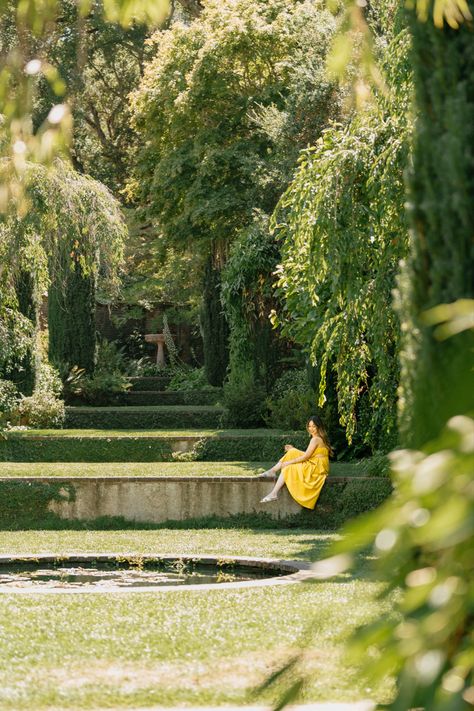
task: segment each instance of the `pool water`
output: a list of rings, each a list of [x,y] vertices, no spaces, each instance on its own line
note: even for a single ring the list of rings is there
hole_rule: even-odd
[[[49,588],[68,589],[85,587],[97,589],[111,587],[126,588],[170,586],[180,586],[192,584],[210,584],[245,581],[275,577],[281,574],[277,571],[236,565],[221,566],[209,564],[191,563],[178,560],[164,563],[152,563],[148,562],[144,565],[139,565],[100,563],[88,563],[74,564],[71,560],[66,563],[24,562],[0,566],[0,590],[31,589]]]

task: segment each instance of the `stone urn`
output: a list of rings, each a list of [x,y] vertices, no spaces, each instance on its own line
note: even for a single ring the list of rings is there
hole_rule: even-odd
[[[161,368],[165,367],[165,360],[164,349],[165,339],[164,334],[145,334],[145,341],[151,343],[157,344],[156,364]]]

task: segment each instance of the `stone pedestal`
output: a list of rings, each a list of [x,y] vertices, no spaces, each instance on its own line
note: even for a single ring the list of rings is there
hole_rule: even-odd
[[[165,339],[164,334],[146,334],[145,337],[146,342],[155,343],[157,346],[156,363],[160,368],[164,368],[165,364],[165,360],[164,349]]]

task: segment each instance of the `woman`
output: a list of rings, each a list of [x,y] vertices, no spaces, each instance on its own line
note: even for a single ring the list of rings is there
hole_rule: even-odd
[[[313,415],[308,421],[307,426],[308,433],[312,436],[310,442],[305,452],[296,449],[289,445],[285,445],[286,454],[281,458],[279,462],[261,476],[263,477],[281,471],[280,475],[271,492],[262,499],[260,503],[267,503],[277,499],[280,489],[286,484],[291,496],[302,506],[309,509],[314,509],[320,493],[329,472],[329,455],[333,454],[324,426],[320,418]]]

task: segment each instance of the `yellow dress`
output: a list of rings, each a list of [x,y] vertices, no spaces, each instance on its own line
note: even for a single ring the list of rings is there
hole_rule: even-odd
[[[328,449],[322,445],[318,445],[309,459],[303,462],[296,463],[283,468],[283,474],[286,485],[292,497],[302,506],[309,509],[314,509],[315,506],[329,471],[329,458]],[[290,461],[304,455],[303,451],[292,448],[279,460],[282,462]]]

